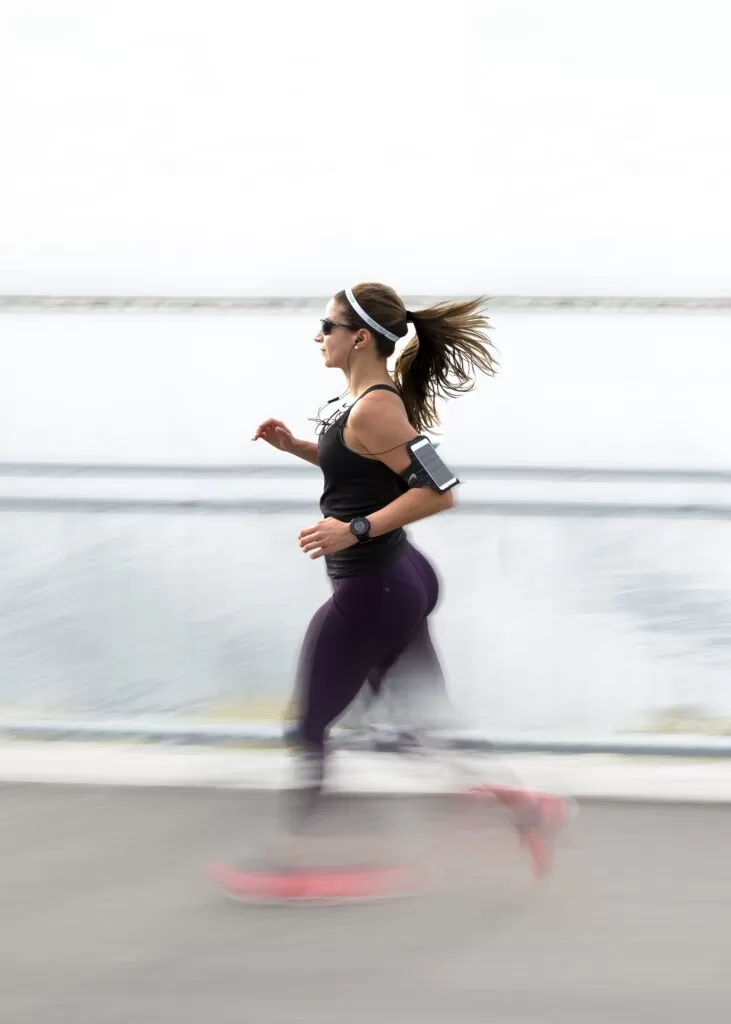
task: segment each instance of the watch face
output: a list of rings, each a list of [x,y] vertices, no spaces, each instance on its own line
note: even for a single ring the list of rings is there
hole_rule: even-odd
[[[363,518],[357,518],[352,521],[353,532],[360,536],[365,535],[368,531],[369,523]]]

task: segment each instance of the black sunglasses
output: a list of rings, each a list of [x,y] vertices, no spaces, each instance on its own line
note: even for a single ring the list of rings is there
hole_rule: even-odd
[[[359,329],[346,324],[336,322],[326,318],[320,320],[322,329],[322,334],[326,336],[331,334],[333,329],[336,327],[341,327],[353,331]]]

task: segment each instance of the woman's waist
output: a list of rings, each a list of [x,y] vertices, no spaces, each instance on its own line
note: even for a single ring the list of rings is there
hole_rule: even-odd
[[[357,517],[368,517],[388,505],[393,498],[384,500],[377,497],[366,499],[355,497],[351,500],[339,501],[329,501],[327,495],[322,496],[319,506],[323,517],[328,517],[344,522],[348,522]]]
[[[344,521],[348,521],[356,516],[368,516],[385,507],[401,496],[403,489],[396,482],[396,477],[393,481],[389,480],[389,486],[325,486],[321,493],[319,504],[323,514]]]
[[[406,532],[402,527],[368,540],[359,542],[331,555],[325,556],[328,574],[332,576],[353,575],[380,567],[400,555],[408,542]]]

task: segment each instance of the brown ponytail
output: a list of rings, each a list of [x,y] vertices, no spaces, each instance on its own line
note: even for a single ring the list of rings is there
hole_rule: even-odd
[[[408,332],[407,321],[413,321],[415,334],[397,360],[394,377],[411,423],[420,433],[438,425],[437,401],[468,392],[474,388],[478,371],[492,377],[496,374],[497,361],[487,334],[489,326],[488,317],[482,308],[484,299],[443,302],[419,311],[407,312],[403,302],[393,289],[377,283],[361,283],[352,289],[359,306],[378,324],[400,338]],[[369,327],[350,306],[345,291],[335,295],[336,302],[343,307],[354,327]],[[387,358],[394,353],[395,343],[376,331],[372,331],[379,354]]]

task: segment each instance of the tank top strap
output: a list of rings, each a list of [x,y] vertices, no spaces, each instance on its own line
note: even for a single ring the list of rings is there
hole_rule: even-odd
[[[398,395],[400,394],[398,390],[394,385],[376,384],[369,387],[360,395],[352,403],[345,411],[340,421],[340,427],[344,426],[354,406],[367,394],[374,391],[381,390],[391,391]]]

